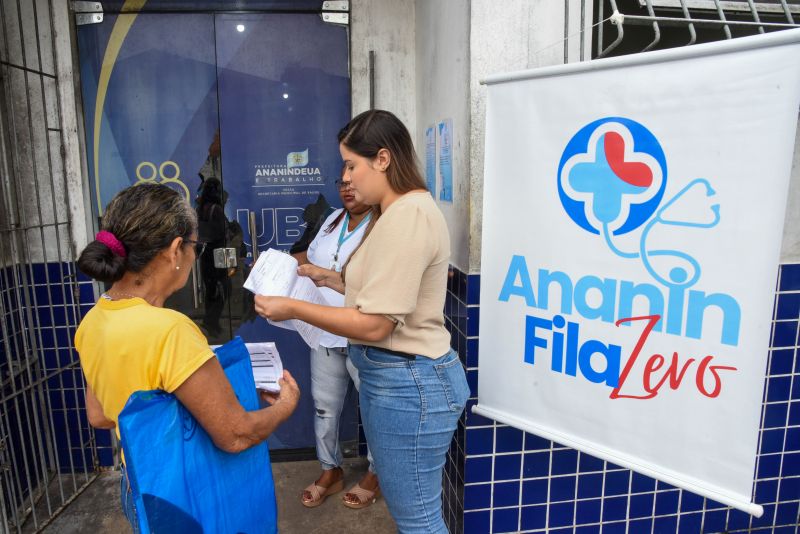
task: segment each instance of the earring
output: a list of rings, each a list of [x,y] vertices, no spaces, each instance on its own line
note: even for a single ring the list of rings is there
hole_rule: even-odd
[[[180,270],[180,266],[176,266],[176,270]]]

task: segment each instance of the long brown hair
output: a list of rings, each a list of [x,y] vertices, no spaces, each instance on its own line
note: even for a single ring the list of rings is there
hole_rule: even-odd
[[[409,132],[400,120],[391,112],[383,110],[368,110],[354,117],[338,134],[338,142],[357,154],[368,159],[374,159],[381,149],[387,149],[391,155],[391,161],[386,171],[388,182],[394,192],[401,194],[414,190],[427,190],[427,186],[421,175],[417,158]]]

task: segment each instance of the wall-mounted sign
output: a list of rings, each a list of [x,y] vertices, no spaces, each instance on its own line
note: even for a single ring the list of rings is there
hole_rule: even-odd
[[[436,198],[436,186],[437,182],[436,165],[436,131],[434,126],[429,126],[425,132],[425,178],[428,189],[433,197]]]
[[[488,82],[481,290],[479,413],[587,452],[756,515],[763,513],[751,496],[775,286],[800,95],[800,29],[719,43],[493,77]]]
[[[441,177],[441,187],[439,200],[452,203],[453,201],[453,128],[452,119],[447,118],[438,123],[439,154],[439,169]]]

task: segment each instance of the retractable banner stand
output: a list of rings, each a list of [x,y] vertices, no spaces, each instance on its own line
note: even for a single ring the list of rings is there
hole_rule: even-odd
[[[758,516],[763,510],[751,497],[775,285],[800,98],[800,29],[731,41],[496,76],[488,80],[482,255],[479,398],[476,413],[545,437]]]

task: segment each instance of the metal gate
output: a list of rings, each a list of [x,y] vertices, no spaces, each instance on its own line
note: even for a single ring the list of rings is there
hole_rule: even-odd
[[[0,533],[40,531],[96,477],[97,453],[94,433],[88,425],[83,407],[83,379],[71,341],[80,316],[80,295],[94,292],[90,283],[77,281],[67,170],[75,166],[66,158],[76,123],[67,123],[62,107],[63,85],[74,83],[59,67],[59,57],[63,57],[63,38],[69,42],[66,3],[60,0],[0,0]],[[74,110],[66,109],[66,117],[74,117]]]

